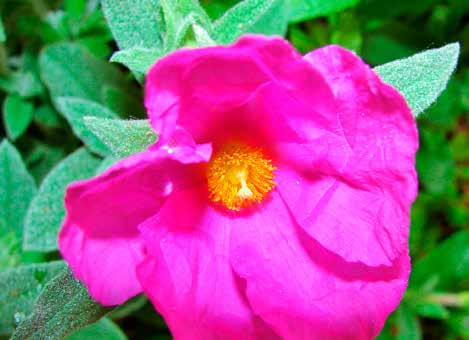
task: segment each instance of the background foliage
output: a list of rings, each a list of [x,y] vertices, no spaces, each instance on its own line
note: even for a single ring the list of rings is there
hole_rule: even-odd
[[[8,338],[16,328],[13,338],[42,337],[46,334],[73,339],[170,339],[170,334],[145,297],[140,296],[111,311],[92,301],[81,284],[73,279],[57,252],[56,237],[64,213],[62,203],[64,189],[68,183],[98,174],[117,159],[138,151],[156,140],[145,120],[125,121],[121,119],[145,119],[142,103],[142,83],[144,74],[155,59],[181,46],[201,46],[230,43],[243,33],[250,32],[285,35],[302,53],[333,42],[352,49],[374,66],[460,40],[462,49],[457,72],[437,102],[419,116],[420,148],[417,157],[420,186],[419,196],[413,207],[410,244],[413,266],[409,287],[400,306],[388,321],[379,339],[469,339],[469,0],[246,0],[242,2],[231,0],[149,0],[0,0],[0,99],[2,104],[0,160],[0,338]],[[433,85],[424,92],[436,90]]]

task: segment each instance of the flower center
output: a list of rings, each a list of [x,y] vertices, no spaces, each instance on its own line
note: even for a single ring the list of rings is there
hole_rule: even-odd
[[[219,151],[215,152],[207,167],[207,174],[209,197],[213,202],[221,204],[231,210],[238,211],[255,203],[260,203],[275,186],[273,171],[276,169],[271,160],[266,157],[260,149],[250,147],[246,145],[238,143],[230,143],[222,147]]]

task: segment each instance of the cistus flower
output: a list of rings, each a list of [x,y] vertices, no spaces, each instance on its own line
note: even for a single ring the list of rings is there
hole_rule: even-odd
[[[408,252],[409,209],[416,195],[417,185],[414,158],[418,143],[416,124],[402,94],[380,80],[375,72],[353,53],[338,46],[326,46],[301,57],[284,39],[252,35],[243,37],[233,45],[179,50],[159,60],[147,74],[145,90],[145,103],[152,126],[160,139],[147,150],[121,160],[95,178],[74,183],[68,187],[65,202],[67,213],[59,238],[60,251],[78,279],[83,281],[95,299],[105,305],[116,305],[141,292],[146,293],[177,339],[370,339],[378,334],[386,318],[397,306],[406,287],[410,268]]]

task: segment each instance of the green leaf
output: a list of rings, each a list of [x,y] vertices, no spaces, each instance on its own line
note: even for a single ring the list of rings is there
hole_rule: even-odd
[[[200,5],[197,0],[160,0],[166,25],[165,52],[167,53],[178,48],[183,41],[191,25],[198,23],[206,29],[211,30],[212,26],[211,20],[205,11]]]
[[[96,58],[75,44],[69,43],[58,43],[46,47],[42,52],[39,58],[39,63],[41,76],[49,90],[52,97],[77,97],[91,100],[97,102],[102,102],[102,94],[104,86],[116,86],[123,89],[124,91],[128,91],[128,82],[115,66]]]
[[[97,322],[91,325],[79,329],[75,331],[67,337],[67,340],[93,340],[97,339],[110,340],[123,340],[127,339],[126,335],[122,331],[117,325],[107,318],[103,317]]]
[[[93,152],[103,156],[109,155],[109,150],[104,143],[103,143],[92,133],[89,130],[86,126],[83,119],[85,116],[89,116],[103,118],[117,118],[116,114],[110,111],[105,107],[94,102],[85,99],[65,97],[60,97],[56,99],[56,105],[58,109],[65,117],[71,126],[76,136],[80,138]]]
[[[195,38],[199,47],[202,47],[216,45],[216,43],[205,29],[199,25],[195,24],[192,25],[192,26],[194,33]]]
[[[230,44],[243,34],[248,33],[261,33],[267,35],[284,35],[286,31],[287,25],[286,9],[284,0],[244,0],[229,10],[218,20],[214,23],[213,32],[214,39],[217,43],[224,44]]]
[[[403,305],[401,305],[396,311],[396,317],[397,333],[395,338],[398,340],[420,340],[422,337],[420,325],[417,317],[412,313],[410,309]]]
[[[84,148],[80,148],[55,166],[42,182],[37,195],[33,200],[28,210],[25,223],[23,247],[26,250],[49,251],[53,251],[57,249],[57,234],[60,228],[65,212],[63,202],[66,186],[72,182],[88,178],[94,175],[96,169],[100,163],[100,159],[92,155]]]
[[[375,70],[381,77],[386,82],[393,86],[402,93],[413,112],[415,117],[430,106],[438,97],[445,88],[450,78],[456,67],[459,55],[460,49],[459,43],[452,43],[438,49],[429,50],[412,56],[408,58],[398,60],[376,67]]]
[[[8,136],[13,140],[15,140],[23,134],[26,130],[33,118],[34,108],[33,104],[20,98],[20,97],[14,95],[10,95],[5,99],[3,106],[3,116],[4,122]]]
[[[18,152],[8,141],[4,140],[0,145],[0,236],[11,233],[21,239],[23,228],[23,223],[29,205],[36,193],[36,187],[34,181],[28,172]]]
[[[1,19],[0,17],[0,42],[4,42],[6,41],[6,37],[4,29],[2,20]]]
[[[57,113],[51,106],[47,105],[42,105],[35,110],[34,116],[34,120],[40,124],[47,126],[53,127],[57,127],[60,123],[60,119],[58,114]]]
[[[288,16],[288,20],[291,22],[299,22],[318,17],[325,16],[342,11],[347,8],[351,7],[357,4],[361,0],[291,0],[287,0]]]
[[[113,54],[110,60],[112,62],[116,62],[120,63],[124,65],[132,71],[141,73],[146,74],[148,70],[163,54],[161,50],[157,49],[150,49],[138,47],[134,47],[129,49],[118,51]]]
[[[33,72],[29,71],[24,71],[20,71],[14,72],[5,77],[0,77],[0,88],[11,94],[17,94],[24,98],[28,98],[36,96],[42,93],[43,87],[38,76],[36,76]]]
[[[84,15],[86,7],[86,0],[65,0],[64,3],[64,8],[69,17],[74,18],[72,19],[79,20]]]
[[[27,265],[12,269],[0,272],[0,301],[0,335],[8,334],[12,332],[16,323],[26,317],[31,311],[35,300],[43,289],[45,284],[58,275],[65,267],[65,263],[60,260],[55,262]]]
[[[417,304],[414,308],[416,313],[421,316],[423,317],[440,319],[444,319],[448,318],[449,314],[448,310],[440,304],[427,302],[422,302]]]
[[[108,312],[111,308],[104,307],[93,300],[89,295],[84,285],[73,277],[73,273],[67,268],[58,276],[47,284],[43,291],[37,299],[31,314],[19,324],[16,330],[12,335],[11,340],[27,339],[50,339],[48,340],[62,339],[71,333],[75,330],[93,323],[97,321]]]
[[[414,264],[409,283],[409,287],[416,289],[416,290],[430,280],[436,281],[432,288],[436,290],[442,291],[455,288],[459,281],[469,278],[469,232],[462,231],[452,235],[436,247],[425,257]]]
[[[148,120],[128,120],[106,119],[91,117],[85,117],[85,124],[117,157],[122,158],[144,150],[150,145],[157,141],[157,136],[150,126]]]
[[[142,117],[146,117],[146,111],[143,105],[143,100],[140,94],[138,96],[130,94],[119,89],[114,87],[109,86],[109,87],[104,88],[103,95],[104,105],[110,110],[122,116],[135,118]]]
[[[111,29],[113,35],[120,49],[128,49],[134,47],[138,47],[150,49],[163,49],[164,27],[160,8],[159,4],[159,0],[101,0],[105,16]]]

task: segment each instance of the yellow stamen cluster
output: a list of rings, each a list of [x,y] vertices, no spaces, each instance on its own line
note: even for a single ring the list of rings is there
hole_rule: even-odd
[[[219,150],[215,152],[207,167],[207,176],[209,197],[212,201],[220,204],[231,210],[238,211],[255,203],[260,203],[275,186],[274,177],[273,173],[276,168],[272,165],[272,161],[265,156],[260,149],[250,147],[246,145],[238,143],[229,143]]]

